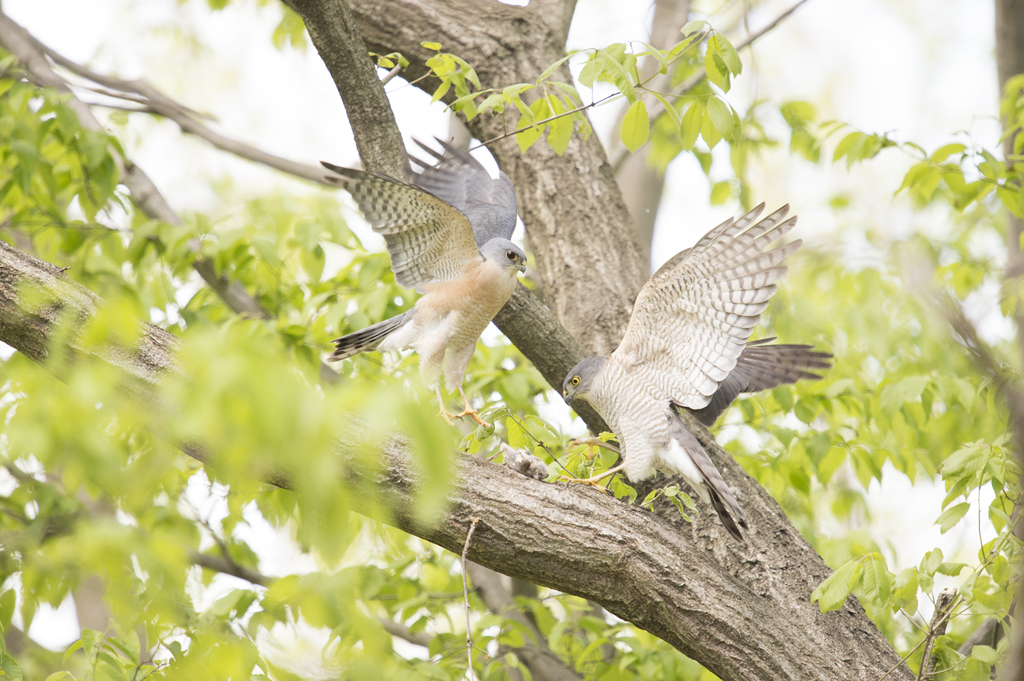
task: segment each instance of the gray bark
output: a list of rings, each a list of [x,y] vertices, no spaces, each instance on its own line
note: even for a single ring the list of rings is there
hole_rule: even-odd
[[[359,37],[347,0],[284,0],[288,5],[302,17],[313,43],[332,76],[344,104],[353,132],[357,148],[365,170],[399,179],[403,178],[408,165],[404,155],[404,146],[392,110],[382,87],[370,88],[362,86],[369,80],[377,80],[375,67]]]

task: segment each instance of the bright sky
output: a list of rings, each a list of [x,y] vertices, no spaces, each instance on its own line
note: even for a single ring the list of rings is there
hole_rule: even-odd
[[[357,158],[344,112],[332,82],[315,51],[275,50],[269,41],[279,13],[273,3],[264,8],[237,0],[225,11],[212,13],[198,0],[3,0],[4,10],[50,47],[99,71],[128,78],[143,77],[190,107],[216,115],[219,131],[276,154],[312,164],[322,159],[353,166]],[[759,97],[812,100],[824,117],[844,120],[866,132],[887,132],[930,149],[948,141],[950,132],[965,131],[978,143],[994,149],[998,140],[992,4],[975,0],[812,0],[786,21],[744,53],[745,71],[728,97],[741,108]],[[840,239],[856,250],[863,227],[883,225],[898,238],[924,219],[893,198],[909,160],[896,152],[848,172],[843,165],[813,167],[790,158],[785,149],[765,156],[751,174],[759,198],[771,207],[789,202],[801,216],[795,235],[807,241]],[[178,211],[213,209],[218,200],[210,188],[209,178],[226,178],[256,194],[286,182],[302,192],[308,186],[214,150],[201,141],[182,137],[174,125],[136,116],[125,132],[130,156],[149,173]],[[961,561],[974,561],[977,527],[965,527],[964,537],[941,536],[931,522],[938,514],[942,491],[920,482],[912,488],[903,476],[894,475],[869,490],[875,515],[869,531],[893,543],[899,570],[933,545],[943,546],[949,561],[962,545]],[[651,259],[656,266],[735,211],[736,206],[709,208],[707,182],[693,159],[682,158],[670,166]],[[570,36],[570,48],[596,47],[632,39],[647,40],[652,3],[611,0],[580,0]],[[405,139],[448,135],[448,117],[440,105],[428,106],[427,95],[396,80],[387,88]],[[42,610],[29,633],[52,649],[68,645],[79,634],[69,602],[57,612]],[[262,555],[270,573],[286,569],[280,558],[298,556],[287,540],[263,530]],[[767,0],[749,17],[752,30],[759,29],[796,0]],[[599,134],[606,140],[618,112],[617,104],[590,112]],[[841,193],[852,199],[839,224],[827,201]],[[720,3],[694,2],[697,7],[716,9]],[[551,413],[559,422],[568,421],[568,413]],[[783,136],[777,121],[772,131]]]

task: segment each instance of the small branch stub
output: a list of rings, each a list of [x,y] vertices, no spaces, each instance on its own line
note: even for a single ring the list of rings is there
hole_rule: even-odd
[[[934,642],[936,638],[944,635],[949,621],[951,612],[957,600],[957,589],[944,589],[938,596],[934,613],[930,624],[923,651],[921,667],[917,681],[925,681],[931,678],[935,668],[936,659],[933,654]]]

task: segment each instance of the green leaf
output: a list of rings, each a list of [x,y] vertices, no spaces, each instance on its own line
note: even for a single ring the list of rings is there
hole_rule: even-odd
[[[934,574],[941,564],[943,559],[943,552],[938,547],[926,553],[922,559],[920,566],[920,571],[930,576]]]
[[[828,578],[819,585],[811,594],[811,602],[818,602],[820,608],[823,613],[836,610],[842,607],[859,577],[864,564],[860,557],[847,562],[838,569]]]
[[[881,409],[886,415],[893,416],[905,403],[919,400],[922,393],[931,382],[931,378],[926,375],[906,377],[897,383],[886,386],[882,389],[880,400]]]
[[[734,129],[732,113],[729,106],[722,100],[717,97],[710,97],[706,103],[708,115],[714,127],[723,138],[728,137],[733,133]]]
[[[742,72],[742,62],[738,53],[730,42],[723,36],[717,32],[708,39],[708,47],[720,55],[724,64],[733,76],[738,75]]]
[[[674,126],[677,128],[681,125],[681,118],[678,111],[669,103],[665,97],[660,94],[655,92],[650,92],[663,106],[665,114],[671,118]]]
[[[971,651],[971,657],[989,665],[994,665],[998,660],[998,655],[995,649],[986,645],[975,645]]]
[[[697,20],[695,21],[691,21],[687,23],[682,27],[681,32],[685,37],[702,31],[708,26],[708,22],[703,20]]]
[[[680,131],[682,148],[685,150],[691,150],[700,134],[702,124],[704,117],[704,106],[699,100],[695,100],[690,104],[682,118]]]
[[[879,553],[872,553],[863,570],[862,583],[866,597],[879,606],[883,605],[888,602],[892,595],[893,574],[888,571],[884,558]]]
[[[637,99],[629,108],[623,120],[621,132],[621,139],[628,150],[632,153],[641,147],[647,140],[649,136],[649,119],[646,106],[642,99]]]
[[[721,141],[722,137],[712,120],[708,110],[705,110],[705,114],[702,121],[701,128],[701,135],[709,149],[712,149]]]
[[[705,54],[704,67],[709,81],[722,90],[726,92],[730,89],[728,70],[721,56],[713,50],[708,49]]]
[[[710,199],[712,205],[721,205],[733,197],[732,187],[729,182],[717,182],[712,186]]]
[[[894,596],[894,609],[902,608],[911,613],[916,612],[918,605],[917,594],[919,586],[917,569],[912,567],[903,570],[898,574],[895,581]]]
[[[958,143],[953,143],[942,146],[931,155],[929,160],[933,163],[943,163],[950,155],[962,153],[966,149],[966,145]]]
[[[439,51],[442,49],[442,44],[435,42],[420,42],[421,46],[425,48],[430,50]]]
[[[969,503],[963,502],[952,507],[941,514],[934,524],[939,525],[941,534],[944,534],[961,520],[970,508]]]

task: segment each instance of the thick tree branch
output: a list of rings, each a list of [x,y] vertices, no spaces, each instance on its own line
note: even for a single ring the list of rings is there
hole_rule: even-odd
[[[396,178],[403,178],[408,165],[403,144],[390,105],[365,46],[361,39],[346,0],[284,0],[286,4],[302,17],[312,41],[332,76],[343,101],[363,166],[366,170]]]
[[[1004,94],[1006,83],[1015,75],[1024,73],[1024,0],[995,0],[995,36],[997,75],[1000,100]],[[1004,211],[1007,219],[1006,241],[1007,247],[1007,259],[1002,292],[1013,301],[1013,317],[1016,324],[1017,344],[1020,359],[1024,359],[1024,307],[1021,303],[1024,286],[1024,252],[1021,247],[1021,239],[1024,234],[1024,222],[1008,211]],[[1014,630],[1011,651],[999,671],[999,678],[1014,681],[1024,680],[1024,627],[1020,626],[1020,618],[1015,616],[1017,626]],[[1016,455],[1018,462],[1024,465],[1024,424],[1014,413],[1012,427],[1015,434]],[[1020,166],[1013,161],[1016,132],[1005,137],[1004,144],[1004,158],[1009,169],[1020,170]],[[1019,538],[1024,538],[1024,514],[1019,514],[1014,534]],[[1010,122],[1004,121],[1004,130],[1009,129]],[[1021,573],[1024,577],[1024,567],[1020,567]]]

